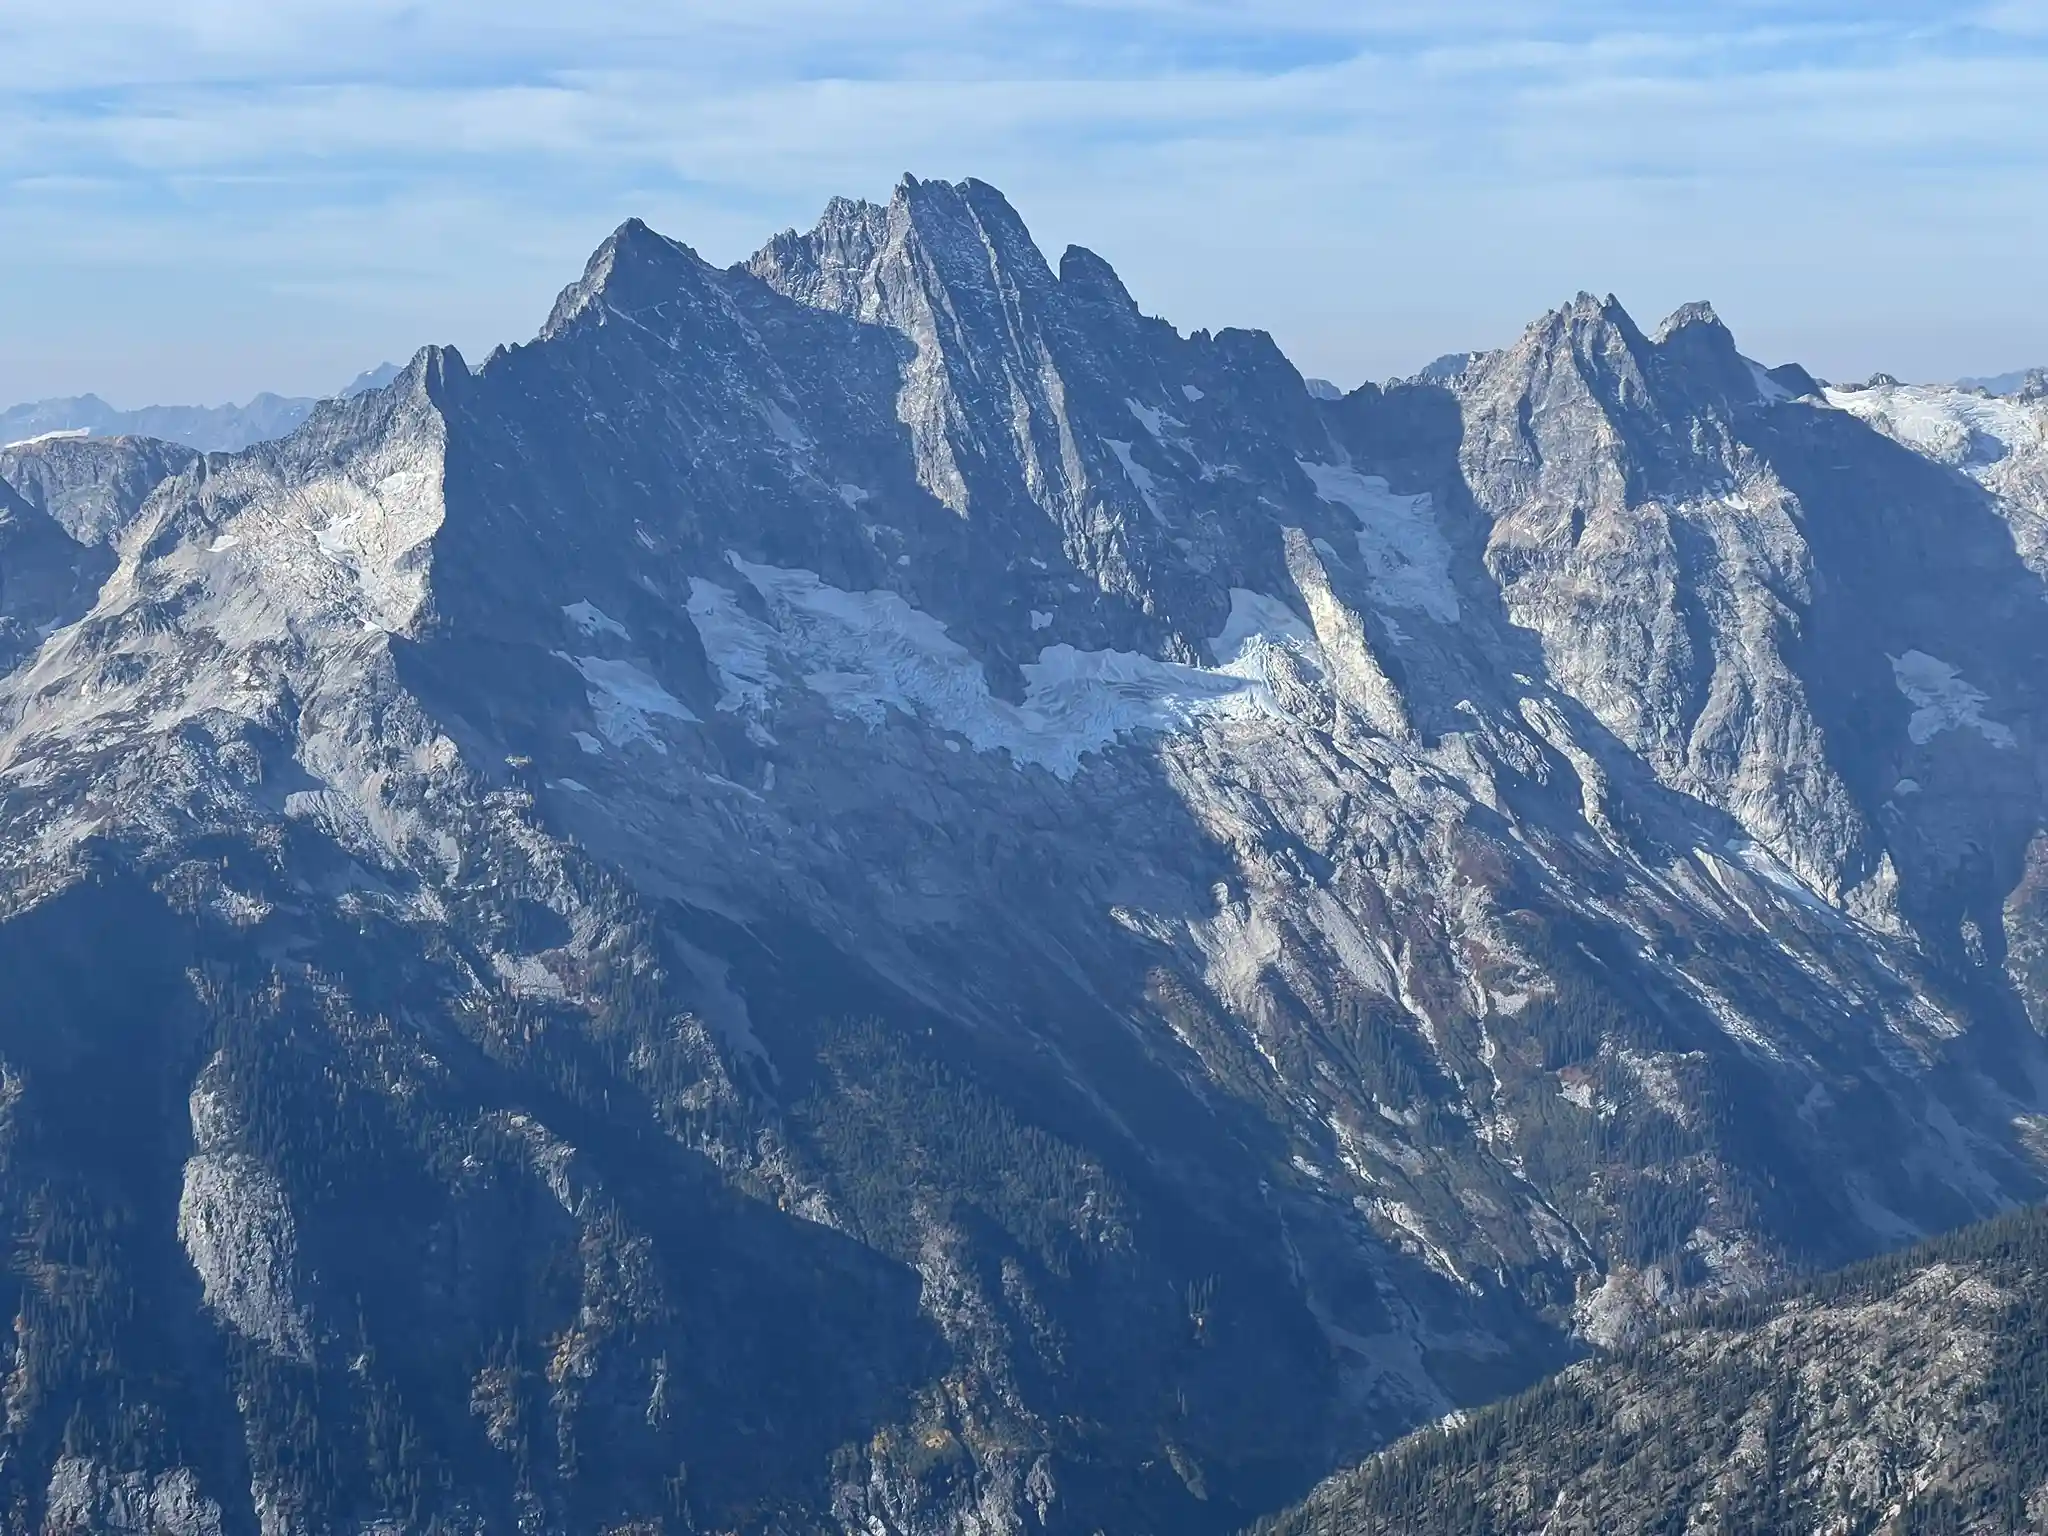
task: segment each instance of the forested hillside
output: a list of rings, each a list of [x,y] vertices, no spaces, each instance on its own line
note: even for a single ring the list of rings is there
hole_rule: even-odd
[[[1577,1364],[1513,1399],[1416,1436],[1328,1484],[1300,1509],[1257,1528],[1262,1536],[1561,1536],[1571,1533],[1882,1532],[1894,1536],[2032,1531],[2048,1528],[2048,1214],[2032,1208],[1751,1301],[1723,1305],[1608,1358]]]

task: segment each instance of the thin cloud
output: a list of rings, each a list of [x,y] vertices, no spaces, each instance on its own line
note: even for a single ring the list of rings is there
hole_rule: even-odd
[[[272,4],[17,0],[0,20],[13,85],[0,96],[0,326],[36,341],[0,354],[0,396],[92,387],[130,394],[317,386],[336,347],[396,354],[431,338],[477,347],[526,334],[605,228],[637,212],[722,261],[741,257],[776,227],[806,223],[832,193],[883,195],[897,174],[980,175],[1005,187],[1049,246],[1080,239],[1117,260],[1143,301],[1185,325],[1266,324],[1305,367],[1348,380],[1410,368],[1438,350],[1502,341],[1535,311],[1582,287],[1614,288],[1652,308],[1708,292],[1745,324],[1754,350],[1804,353],[1823,370],[1983,371],[1995,346],[2048,347],[2048,323],[2024,278],[2048,253],[2036,192],[2048,162],[2048,27],[2032,2],[1968,13],[1922,3],[1676,5],[1288,0],[1253,8],[1201,0],[998,0],[936,7],[889,0],[591,1],[572,10],[531,0]],[[168,369],[160,346],[124,378],[65,370],[119,368],[123,335],[186,326],[209,340]],[[176,292],[177,325],[126,294]],[[52,327],[92,331],[67,355]]]

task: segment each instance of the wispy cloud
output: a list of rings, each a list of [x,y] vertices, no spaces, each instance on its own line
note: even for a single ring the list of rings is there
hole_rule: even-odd
[[[1911,0],[1703,3],[1268,0],[1256,7],[1202,0],[696,0],[590,0],[573,8],[527,0],[168,0],[13,0],[0,14],[9,85],[0,95],[0,396],[94,386],[125,397],[319,387],[427,339],[478,347],[527,334],[593,243],[631,212],[728,261],[841,192],[882,196],[897,174],[980,175],[1005,187],[1048,245],[1077,239],[1109,254],[1147,305],[1186,325],[1265,324],[1306,368],[1346,379],[1413,367],[1435,351],[1503,340],[1534,313],[1581,287],[1612,288],[1645,312],[1711,294],[1759,353],[1803,356],[1825,371],[1965,372],[2048,358],[2048,321],[2033,280],[2047,254],[2048,10],[2033,0],[1966,9]]]

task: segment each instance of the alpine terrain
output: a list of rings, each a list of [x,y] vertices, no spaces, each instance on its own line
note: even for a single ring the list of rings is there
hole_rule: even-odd
[[[1496,1536],[1514,1533],[1881,1531],[1890,1536],[2038,1531],[2048,1522],[2048,1218],[2036,1207],[1763,1298],[1722,1305],[1605,1360],[1580,1364],[1517,1398],[1423,1432],[1319,1490],[1303,1508],[1257,1528],[1268,1536]]]
[[[290,436],[224,455],[138,438],[59,438],[0,450],[0,1215],[7,1238],[0,1526],[10,1531],[297,1532],[1203,1533],[1241,1529],[1408,1430],[1517,1390],[1594,1349],[1625,1365],[1668,1320],[2038,1199],[2048,1178],[2048,400],[1885,383],[1845,390],[1750,361],[1704,304],[1644,332],[1614,301],[1579,296],[1510,343],[1385,388],[1313,389],[1261,332],[1176,333],[1083,248],[1049,263],[994,188],[904,179],[885,205],[844,201],[727,271],[633,221],[603,243],[532,341],[477,362],[431,347],[385,388],[318,405]]]

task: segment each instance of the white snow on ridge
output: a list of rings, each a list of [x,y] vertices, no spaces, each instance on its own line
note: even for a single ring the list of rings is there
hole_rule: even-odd
[[[1234,593],[1232,624],[1226,631],[1235,666],[1210,670],[1121,651],[1081,651],[1065,643],[1048,647],[1024,668],[1026,699],[1018,705],[991,695],[982,665],[934,618],[887,591],[851,592],[828,585],[811,571],[754,564],[730,553],[727,560],[766,604],[767,623],[744,611],[734,593],[699,578],[688,607],[721,684],[721,709],[764,711],[786,676],[825,700],[834,713],[880,727],[894,711],[959,736],[978,751],[1005,751],[1018,763],[1041,765],[1064,779],[1075,775],[1083,758],[1131,732],[1185,730],[1206,717],[1276,710],[1265,679],[1260,643],[1302,645],[1306,627],[1272,599]],[[1255,628],[1263,604],[1286,615],[1284,633],[1268,636]]]
[[[690,724],[698,719],[681,701],[673,697],[652,677],[630,662],[589,656],[572,656],[556,651],[557,656],[573,665],[585,679],[589,704],[599,733],[616,748],[641,740],[665,756],[667,748],[654,731],[652,720],[659,716]]]
[[[1943,730],[1968,728],[1978,732],[1995,747],[2012,748],[2017,744],[2012,730],[2003,724],[1986,718],[1982,712],[1989,696],[1963,680],[1956,668],[1916,648],[1889,658],[1898,690],[1916,707],[1908,723],[1908,738],[1917,745],[1926,743]]]
[[[1758,398],[1765,403],[1779,403],[1795,398],[1791,391],[1770,377],[1768,370],[1761,364],[1748,358],[1743,358],[1758,389]]]
[[[1127,398],[1125,404],[1131,413],[1156,440],[1167,440],[1166,427],[1183,428],[1185,424],[1159,408],[1147,406],[1134,399]],[[1190,398],[1200,398],[1198,394]]]
[[[590,636],[608,632],[622,639],[630,639],[628,632],[623,625],[609,617],[586,599],[564,606],[561,612],[583,635]]]
[[[1851,414],[1921,455],[1960,469],[1977,478],[2011,453],[2048,449],[2048,410],[2037,404],[2000,397],[1987,397],[1944,386],[1889,385],[1862,389],[1827,389],[1827,403]]]
[[[1359,520],[1358,544],[1375,596],[1384,604],[1421,612],[1442,623],[1456,623],[1461,615],[1456,590],[1450,576],[1450,550],[1434,518],[1432,496],[1392,494],[1388,480],[1378,476],[1365,475],[1348,466],[1297,460],[1322,500],[1349,509]]]
[[[1278,599],[1248,589],[1231,588],[1232,607],[1223,629],[1208,645],[1221,670],[1234,671],[1250,664],[1264,646],[1279,644],[1309,654],[1318,654],[1313,631],[1292,609]],[[1263,669],[1256,676],[1263,679]]]
[[[54,441],[86,438],[90,436],[90,428],[70,428],[53,430],[22,439],[0,444],[0,449],[7,449],[31,446]]]

